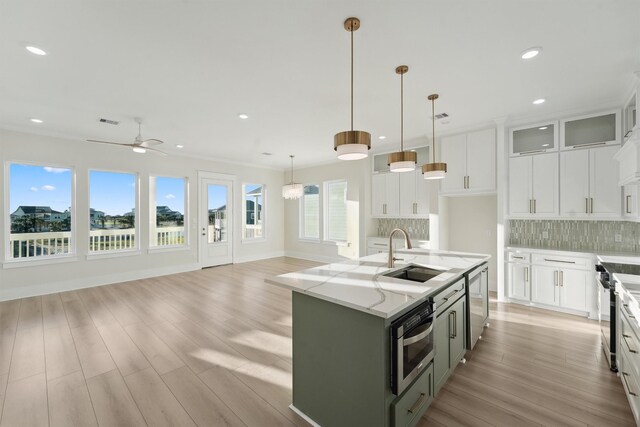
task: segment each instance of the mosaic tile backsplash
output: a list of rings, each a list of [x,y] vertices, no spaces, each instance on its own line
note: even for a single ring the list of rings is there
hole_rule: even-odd
[[[396,219],[398,218],[390,219],[384,218],[378,220],[378,236],[387,237],[394,228],[404,228],[412,239],[427,240],[429,239],[429,219]]]
[[[640,253],[640,223],[624,221],[589,221],[567,220],[509,220],[509,227],[508,244],[512,245],[565,250],[594,250],[612,252]],[[621,238],[621,242],[615,242],[617,234]]]

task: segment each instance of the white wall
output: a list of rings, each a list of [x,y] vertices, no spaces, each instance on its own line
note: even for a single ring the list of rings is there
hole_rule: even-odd
[[[367,234],[374,233],[375,226],[370,219],[369,199],[371,178],[370,159],[364,159],[357,161],[339,161],[329,164],[295,170],[295,181],[306,184],[317,184],[321,186],[324,181],[347,179],[348,221],[348,246],[337,246],[331,243],[313,242],[299,240],[299,200],[285,200],[285,242],[286,254],[290,256],[328,262],[356,258],[365,254],[365,239]],[[289,171],[285,175],[289,180]]]
[[[495,195],[480,196],[448,197],[446,201],[447,209],[447,215],[448,250],[488,254],[492,257],[489,263],[489,286],[491,290],[496,290],[497,276],[497,203]]]
[[[59,139],[4,130],[0,130],[0,159],[5,170],[8,162],[25,162],[46,165],[75,167],[76,177],[76,244],[77,258],[74,262],[54,263],[45,265],[11,268],[5,263],[0,271],[0,301],[27,296],[192,270],[198,268],[197,229],[197,174],[199,170],[233,175],[237,177],[234,199],[236,231],[234,229],[235,262],[239,262],[284,255],[284,205],[280,193],[284,181],[282,171],[180,156],[161,157],[149,154],[140,155],[124,149],[77,141]],[[139,219],[141,248],[140,254],[114,258],[88,259],[88,218],[89,200],[88,169],[99,169],[135,172],[139,174],[140,215]],[[183,176],[189,179],[189,226],[190,244],[187,249],[160,253],[148,253],[149,231],[149,175]],[[242,243],[240,238],[241,186],[243,182],[250,183],[265,183],[267,192],[266,209],[266,239],[260,242]],[[8,240],[8,208],[6,197],[0,197],[0,209],[3,219],[0,234],[3,243]],[[4,194],[7,187],[6,174],[3,175],[1,190]],[[0,260],[5,260],[5,243],[0,248]]]

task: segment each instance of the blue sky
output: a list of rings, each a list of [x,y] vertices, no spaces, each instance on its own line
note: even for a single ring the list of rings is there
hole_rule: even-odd
[[[103,212],[108,215],[122,215],[132,210],[135,206],[135,194],[136,174],[97,171],[90,171],[90,207]]]
[[[167,206],[172,210],[184,214],[184,190],[185,182],[183,178],[156,177],[156,206]]]
[[[227,187],[224,185],[214,185],[208,184],[208,208],[209,210],[218,208],[226,204],[227,192]]]
[[[49,206],[53,209],[62,212],[68,209],[71,205],[71,200],[72,174],[70,169],[55,168],[29,165],[17,164],[10,164],[10,212],[14,212],[19,205],[34,206]]]

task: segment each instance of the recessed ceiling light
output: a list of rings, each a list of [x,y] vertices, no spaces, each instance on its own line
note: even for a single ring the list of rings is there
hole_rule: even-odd
[[[531,59],[539,55],[543,48],[539,47],[532,47],[522,52],[521,57],[522,59],[527,60]]]
[[[242,114],[238,114],[238,118],[245,120],[249,118],[250,117],[246,114],[240,113]]]
[[[184,149],[184,145],[178,144],[177,143],[176,148],[182,149],[183,147]]]
[[[35,46],[29,46],[31,45],[24,47],[31,53],[40,56],[44,56],[48,54],[42,49]]]
[[[262,152],[261,155],[267,156],[271,156],[273,154],[269,152]]]
[[[386,136],[382,135],[378,137],[379,140],[383,140],[386,139]]]
[[[547,100],[544,98],[540,98],[533,101],[534,106],[535,105],[539,105],[542,104]]]
[[[39,124],[43,123],[43,120],[35,118],[30,118],[30,121],[34,123]]]
[[[546,143],[548,144],[543,144],[542,147],[547,147],[551,144]]]
[[[539,127],[539,130],[545,130],[549,128],[546,126],[542,126],[544,127]]]

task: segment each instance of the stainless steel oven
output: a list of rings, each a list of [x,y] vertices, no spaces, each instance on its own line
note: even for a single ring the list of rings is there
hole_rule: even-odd
[[[390,329],[391,339],[391,387],[394,394],[400,394],[420,373],[434,357],[434,335],[435,307],[433,301],[427,301],[393,322]]]

